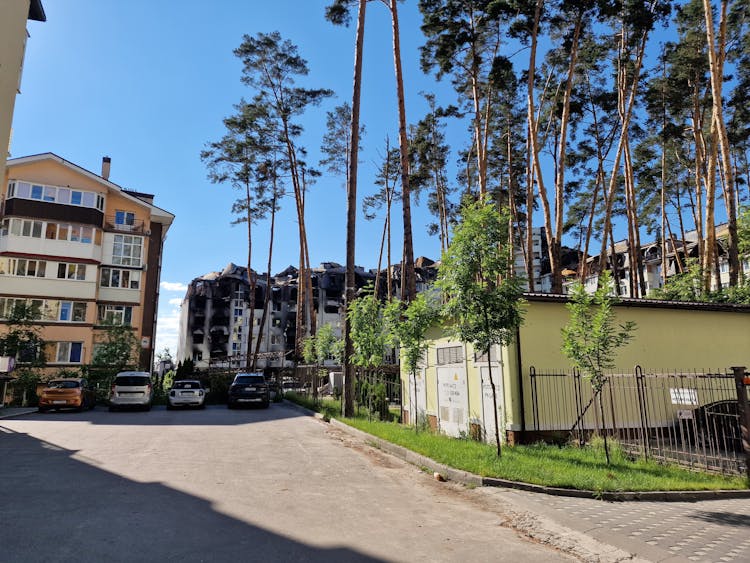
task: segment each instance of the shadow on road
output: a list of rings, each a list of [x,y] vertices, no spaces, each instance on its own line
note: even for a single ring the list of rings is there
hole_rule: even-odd
[[[0,547],[3,561],[250,561],[302,561],[325,562],[337,561],[374,562],[379,560],[345,547],[322,548],[310,545],[220,513],[209,502],[158,483],[141,483],[110,473],[75,457],[76,452],[0,427],[0,485],[2,494]]]
[[[154,406],[150,411],[132,410],[119,410],[115,412],[109,412],[107,406],[97,406],[94,410],[81,412],[68,410],[41,412],[22,416],[24,421],[48,421],[63,420],[67,422],[77,421],[100,425],[134,425],[157,426],[183,425],[196,426],[231,426],[309,416],[302,410],[282,404],[273,404],[267,409],[252,408],[234,409],[227,409],[226,405],[210,405],[203,409],[186,409],[168,410],[163,406]]]
[[[689,516],[692,518],[697,519],[708,523],[724,525],[733,527],[735,526],[750,527],[750,519],[744,514],[737,514],[729,512],[705,511],[700,511]]]

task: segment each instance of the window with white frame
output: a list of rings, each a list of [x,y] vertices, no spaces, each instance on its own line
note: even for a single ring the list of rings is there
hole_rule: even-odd
[[[15,198],[37,200],[45,202],[94,208],[101,211],[104,207],[104,196],[97,192],[93,192],[65,187],[60,187],[14,180],[9,182],[8,191],[8,198]]]
[[[270,338],[270,341],[271,345],[278,345],[284,343],[282,342],[282,338],[280,335],[272,334]]]
[[[135,213],[121,210],[117,210],[115,213],[115,224],[119,229],[124,230],[131,230],[135,223]]]
[[[141,260],[143,241],[142,237],[130,235],[123,235],[115,234],[114,239],[112,258],[112,264],[128,266],[141,266]]]
[[[7,319],[12,315],[14,310],[17,306],[24,305],[31,308],[32,317],[36,320],[55,320],[55,318],[47,315],[47,308],[45,305],[45,300],[39,299],[13,298],[11,297],[0,297],[0,318]]]
[[[36,238],[45,238],[49,240],[59,240],[84,243],[89,244],[94,243],[98,233],[97,229],[89,226],[65,224],[59,224],[52,222],[46,222],[28,219],[10,218],[3,221],[1,232],[4,236],[8,234],[18,236]]]
[[[113,305],[98,305],[97,318],[98,323],[104,323],[118,325],[131,325],[133,306]]]
[[[81,363],[82,361],[83,342],[57,342],[56,357],[57,363]]]
[[[57,279],[61,279],[76,280],[81,281],[86,279],[86,265],[74,263],[58,263]]]
[[[58,301],[60,302],[50,302],[50,305],[53,303],[57,303],[57,316],[56,320],[63,322],[85,322],[86,308],[86,302]],[[51,306],[48,309],[52,309],[55,307]]]
[[[130,270],[105,267],[101,269],[100,278],[100,283],[101,287],[106,287],[128,289],[140,289],[141,272]]]
[[[0,258],[0,274],[29,277],[45,277],[46,273],[46,261],[32,260],[16,258]]]

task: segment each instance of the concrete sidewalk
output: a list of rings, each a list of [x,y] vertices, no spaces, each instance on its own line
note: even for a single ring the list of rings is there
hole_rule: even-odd
[[[729,497],[706,500],[694,500],[682,502],[634,501],[630,500],[614,502],[595,499],[559,496],[504,487],[481,486],[481,477],[446,467],[424,457],[354,429],[334,419],[332,425],[367,443],[408,462],[437,472],[451,481],[475,487],[473,491],[481,502],[505,514],[511,526],[540,542],[552,545],[585,561],[599,562],[646,561],[669,563],[704,562],[750,562],[750,499]]]
[[[639,501],[610,502],[583,498],[561,497],[510,489],[482,487],[481,494],[500,503],[509,504],[520,511],[541,516],[547,521],[627,552],[638,558],[658,562],[750,562],[750,500],[730,498],[692,502],[661,502]]]

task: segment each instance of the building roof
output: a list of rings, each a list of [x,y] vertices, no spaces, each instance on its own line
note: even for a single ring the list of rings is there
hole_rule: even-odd
[[[149,208],[151,215],[151,220],[163,224],[168,228],[173,222],[175,215],[144,200],[142,196],[147,194],[126,189],[106,179],[99,175],[63,158],[50,152],[14,158],[7,160],[7,168],[10,172],[11,167],[30,164],[47,160],[54,161],[105,186],[109,189],[118,192],[124,197],[145,207]]]
[[[654,308],[681,309],[712,311],[724,311],[731,312],[750,313],[750,305],[745,304],[698,302],[675,301],[637,298],[620,297],[615,305],[616,306]],[[527,301],[536,302],[546,302],[567,303],[571,300],[568,295],[559,294],[537,293],[524,293],[523,296]]]
[[[31,0],[29,7],[28,19],[36,21],[46,22],[46,15],[43,8],[41,0]]]

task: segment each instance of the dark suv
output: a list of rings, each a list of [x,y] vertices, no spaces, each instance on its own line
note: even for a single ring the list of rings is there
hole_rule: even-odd
[[[259,404],[264,408],[268,408],[270,401],[270,392],[269,387],[262,373],[238,373],[235,377],[229,389],[228,402],[228,408],[234,408],[241,405],[248,405]]]

